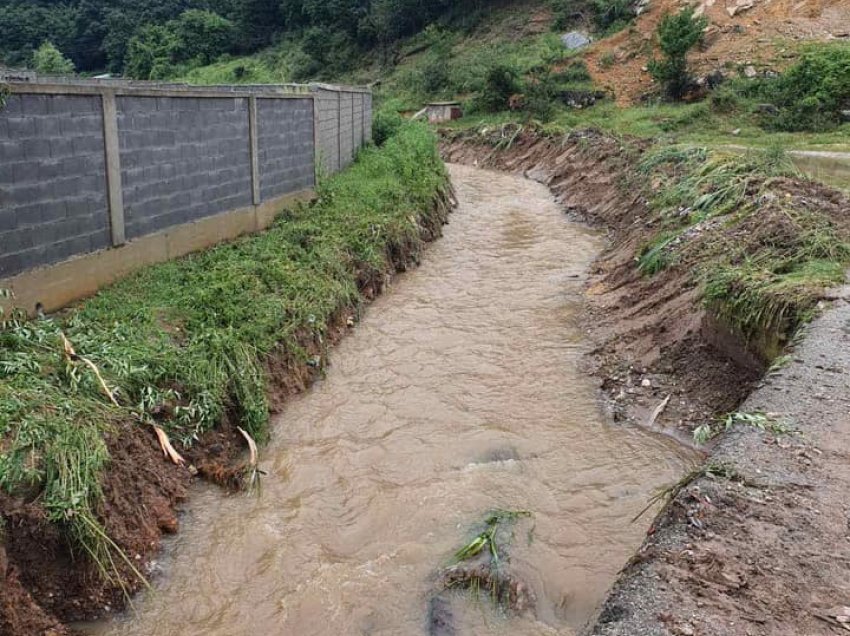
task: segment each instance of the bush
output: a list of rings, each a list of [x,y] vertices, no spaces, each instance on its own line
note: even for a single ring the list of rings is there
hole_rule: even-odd
[[[695,17],[693,7],[688,7],[675,14],[668,14],[664,16],[657,30],[659,45],[664,57],[660,60],[655,59],[649,62],[649,72],[655,80],[661,83],[668,98],[677,100],[683,97],[692,81],[687,66],[687,54],[701,39],[707,20],[706,16]]]
[[[711,92],[709,99],[710,108],[713,112],[727,114],[740,110],[742,101],[741,97],[734,87],[728,84],[723,84]]]
[[[373,117],[372,135],[374,143],[379,146],[383,145],[387,140],[395,135],[403,125],[405,119],[393,108],[389,107],[385,107],[378,110]]]
[[[607,32],[612,32],[620,30],[626,26],[635,16],[631,0],[594,0],[592,4],[593,16],[594,22],[598,29]]]
[[[553,76],[554,80],[564,84],[590,82],[592,79],[586,64],[583,60],[577,60],[564,69]]]
[[[767,87],[768,94],[772,93],[771,101],[779,108],[779,115],[765,122],[769,127],[789,131],[823,130],[837,126],[841,121],[841,110],[850,109],[850,44],[831,44],[813,47],[805,51],[798,62]]]
[[[73,63],[61,53],[61,51],[50,42],[45,40],[41,45],[33,54],[32,63],[34,68],[38,73],[58,75],[64,75],[73,74],[75,70]]]
[[[512,96],[524,92],[517,69],[507,64],[498,63],[487,70],[485,76],[484,86],[478,100],[481,109],[491,112],[497,112],[507,109]]]

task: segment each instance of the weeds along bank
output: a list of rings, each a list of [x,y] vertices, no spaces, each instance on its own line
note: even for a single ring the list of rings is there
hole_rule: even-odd
[[[236,426],[260,443],[269,437],[269,413],[322,372],[329,346],[356,318],[361,302],[380,292],[388,276],[417,262],[423,244],[439,235],[451,206],[450,185],[432,133],[420,125],[404,125],[380,147],[365,148],[352,168],[320,184],[317,202],[286,211],[268,231],[142,271],[61,315],[28,321],[7,314],[0,334],[0,504],[3,538],[0,548],[0,633],[36,634],[51,628],[62,634],[62,622],[86,619],[123,604],[124,593],[139,589],[162,533],[178,529],[173,506],[185,496],[192,471],[228,487],[239,487],[253,477],[250,466],[238,459],[247,446]],[[181,466],[163,460],[154,427],[163,431],[187,465]]]
[[[592,358],[615,417],[652,425],[704,443],[723,427],[716,417],[735,410],[769,365],[783,362],[783,353],[800,326],[808,322],[828,298],[830,288],[842,282],[850,260],[850,203],[844,194],[798,176],[781,152],[766,151],[740,155],[709,152],[701,148],[628,143],[590,129],[549,138],[521,126],[510,125],[481,131],[447,133],[442,144],[445,159],[524,173],[547,184],[570,213],[610,229],[611,245],[597,261],[587,296],[590,318],[586,323],[596,346]]]

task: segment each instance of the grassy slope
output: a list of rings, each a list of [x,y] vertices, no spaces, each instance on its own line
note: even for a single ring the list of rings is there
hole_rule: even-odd
[[[321,184],[317,203],[288,212],[267,231],[141,271],[63,315],[36,321],[13,321],[0,330],[0,487],[12,494],[37,491],[49,520],[62,528],[75,545],[85,548],[107,572],[120,555],[104,534],[98,518],[101,472],[108,469],[109,458],[102,434],[117,421],[137,421],[139,426],[156,423],[165,429],[177,446],[190,443],[220,420],[226,410],[259,441],[268,437],[264,359],[279,348],[294,358],[307,356],[298,346],[297,333],[323,334],[336,312],[356,306],[362,283],[381,279],[391,268],[390,253],[414,254],[421,244],[420,222],[428,221],[448,183],[434,138],[424,126],[410,124],[380,148],[364,149],[353,167]],[[91,368],[63,356],[63,332],[78,351],[96,364],[121,407],[111,405]]]

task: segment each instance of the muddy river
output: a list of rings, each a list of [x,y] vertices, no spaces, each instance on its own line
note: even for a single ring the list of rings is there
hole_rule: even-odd
[[[421,267],[402,276],[367,310],[361,324],[333,351],[328,377],[291,402],[274,424],[273,442],[262,452],[261,467],[267,471],[260,496],[224,496],[214,487],[199,487],[185,513],[180,534],[166,545],[152,592],[135,600],[135,611],[85,629],[100,636],[426,635],[428,604],[436,573],[473,534],[470,530],[492,509],[528,510],[532,515],[515,525],[510,568],[535,591],[536,608],[520,616],[503,615],[487,600],[456,591],[450,598],[457,634],[574,634],[590,616],[618,571],[639,544],[650,518],[629,523],[655,489],[676,479],[691,462],[673,441],[640,430],[607,422],[597,403],[593,381],[579,370],[586,344],[577,324],[583,277],[603,241],[595,232],[567,220],[543,185],[512,176],[452,165],[451,170],[460,203],[441,239],[428,249]]]

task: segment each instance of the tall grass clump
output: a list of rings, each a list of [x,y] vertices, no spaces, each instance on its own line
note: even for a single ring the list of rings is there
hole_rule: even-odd
[[[658,186],[651,199],[659,230],[637,255],[637,268],[648,277],[672,265],[689,268],[710,311],[750,340],[762,342],[788,338],[799,326],[809,320],[824,290],[843,281],[850,259],[850,237],[841,219],[840,207],[818,198],[817,185],[809,192],[796,193],[807,186],[796,178],[795,170],[781,148],[773,147],[741,155],[708,153],[705,149],[664,147],[645,156],[637,169]]]
[[[65,314],[28,321],[17,313],[6,317],[0,330],[0,489],[42,504],[49,520],[62,530],[73,549],[92,558],[104,574],[117,571],[124,554],[106,533],[101,515],[102,483],[111,462],[105,435],[129,424],[153,432],[150,424],[162,428],[178,448],[190,446],[226,416],[260,442],[268,437],[267,362],[272,355],[306,363],[305,341],[321,342],[335,316],[356,307],[363,282],[380,280],[404,259],[414,258],[424,239],[422,226],[433,226],[449,185],[433,134],[423,125],[405,124],[380,147],[365,148],[350,169],[321,183],[316,202],[286,211],[267,231],[140,271]],[[69,356],[66,341],[77,351]],[[92,366],[79,363],[83,356]]]

